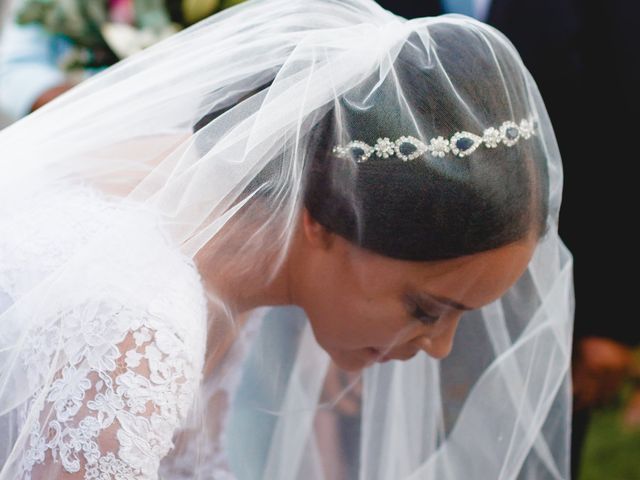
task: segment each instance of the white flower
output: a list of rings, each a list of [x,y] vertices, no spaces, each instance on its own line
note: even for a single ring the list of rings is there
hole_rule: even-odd
[[[442,137],[441,135],[436,138],[431,138],[428,148],[432,155],[436,157],[443,157],[450,152],[450,147],[449,140]]]
[[[117,436],[120,446],[118,454],[122,460],[133,468],[138,470],[152,478],[156,478],[159,459],[165,456],[172,446],[171,437],[173,430],[157,415],[152,415],[153,425],[148,418],[122,414],[119,418],[122,428],[118,431]]]
[[[110,344],[106,344],[102,346],[92,348],[88,347],[82,352],[84,357],[91,368],[96,371],[101,371],[110,372],[116,369],[118,359],[121,355],[121,353],[117,346]]]
[[[152,382],[158,385],[164,384],[170,381],[174,377],[172,365],[171,363],[155,344],[151,344],[145,348],[145,355],[148,361],[150,372],[149,377]]]
[[[98,412],[98,419],[103,428],[106,428],[110,426],[115,418],[117,412],[123,409],[125,405],[123,399],[115,392],[109,389],[104,393],[98,393],[94,400],[87,402],[87,405],[90,409]]]
[[[137,331],[133,333],[133,335],[135,342],[138,347],[150,341],[152,337],[151,333],[147,327],[142,327]]]
[[[116,380],[117,387],[116,392],[126,403],[132,413],[145,413],[147,402],[153,399],[153,395],[151,383],[147,378],[137,374],[132,371],[129,371],[119,376]]]
[[[86,371],[77,369],[71,366],[67,366],[63,369],[62,378],[56,379],[52,384],[47,400],[54,403],[58,420],[64,422],[74,416],[81,408],[84,398],[85,391],[91,387],[91,382],[86,376]]]
[[[521,136],[525,139],[529,139],[534,133],[534,126],[532,122],[528,120],[524,119],[520,122],[520,132]]]
[[[140,365],[140,361],[143,356],[143,355],[135,350],[130,350],[126,353],[125,357],[125,361],[128,368],[135,368],[139,366]]]
[[[492,127],[485,130],[483,135],[483,139],[484,143],[487,148],[496,148],[501,141],[502,140],[502,136],[499,130],[493,127]]]
[[[118,346],[125,338],[132,327],[132,312],[122,307],[121,302],[116,299],[104,299],[99,302],[91,302],[66,314],[64,319],[65,331],[72,332],[64,345],[65,352],[72,364],[79,364],[85,360],[92,370],[110,372],[115,370],[117,361],[121,354]]]
[[[376,144],[374,148],[377,156],[383,158],[389,158],[389,156],[394,155],[395,151],[395,143],[390,140],[390,139],[386,137],[384,138],[378,138]]]
[[[135,471],[121,460],[115,457],[114,453],[110,452],[106,455],[101,457],[95,462],[86,465],[85,470],[85,480],[129,480],[137,477]]]

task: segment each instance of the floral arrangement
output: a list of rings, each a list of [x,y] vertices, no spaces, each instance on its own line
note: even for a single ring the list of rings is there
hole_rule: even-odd
[[[78,69],[106,67],[143,49],[198,21],[226,8],[242,2],[242,0],[65,0],[25,0],[18,13],[17,20],[19,24],[40,24],[48,33],[64,36],[72,43],[73,47],[61,66],[69,72]]]

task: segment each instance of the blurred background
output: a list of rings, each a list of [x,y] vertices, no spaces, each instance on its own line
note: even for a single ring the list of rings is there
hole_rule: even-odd
[[[640,364],[640,350],[636,349],[633,352],[633,367],[634,373],[629,380],[623,383],[622,387],[613,397],[610,403],[593,409],[583,448],[582,459],[579,476],[579,480],[600,480],[604,479],[619,480],[633,480],[640,479],[640,415],[640,398],[637,394],[638,378],[638,368]]]
[[[514,43],[539,86],[556,131],[565,169],[565,187],[559,232],[575,256],[576,304],[573,369],[574,391],[573,444],[572,463],[575,480],[640,480],[640,328],[633,302],[636,281],[631,281],[637,263],[633,208],[639,205],[634,195],[637,180],[625,170],[638,160],[635,135],[640,105],[638,65],[640,41],[640,0],[384,0],[377,0],[383,7],[408,18],[461,12],[497,27]],[[238,3],[243,0],[0,0],[0,128],[24,117],[87,78],[198,21]]]

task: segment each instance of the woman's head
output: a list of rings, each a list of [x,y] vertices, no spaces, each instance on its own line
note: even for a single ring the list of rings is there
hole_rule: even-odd
[[[536,133],[524,77],[516,55],[504,45],[491,45],[473,28],[453,23],[434,25],[427,35],[411,34],[395,59],[365,80],[342,96],[313,132],[313,150],[307,167],[302,236],[307,259],[300,260],[312,277],[302,275],[299,294],[321,344],[346,368],[358,368],[376,358],[408,358],[422,349],[438,359],[448,354],[457,323],[465,309],[478,309],[503,295],[525,270],[540,236],[545,232],[548,212],[548,176],[546,155]],[[410,136],[422,142],[400,142],[383,156],[367,149],[387,137],[391,142]],[[441,153],[417,151],[439,137],[449,141]],[[480,138],[468,135],[456,146],[457,132],[468,132]],[[499,141],[490,142],[492,133]]]
[[[257,174],[240,198],[254,198],[246,204],[247,218],[274,219],[270,224],[277,233],[297,219],[296,241],[287,245],[294,260],[292,296],[308,313],[320,343],[338,360],[342,354],[345,366],[368,349],[375,354],[388,349],[391,356],[403,359],[421,348],[436,357],[445,356],[451,346],[439,329],[452,333],[463,310],[438,302],[436,296],[476,309],[501,296],[523,272],[538,239],[545,231],[549,208],[547,156],[536,130],[536,113],[529,99],[528,78],[515,51],[492,32],[488,36],[479,23],[451,21],[416,26],[397,50],[386,50],[376,69],[336,96],[334,102],[310,116],[308,134],[302,137],[288,133],[283,139],[284,151]],[[361,156],[382,137],[393,141],[412,136],[413,145],[400,141],[386,157],[371,153],[365,162]],[[263,236],[251,235],[244,251],[266,251]],[[265,101],[278,94],[270,91],[269,85],[243,97]],[[420,305],[426,314],[441,318],[427,328],[418,321]],[[446,144],[440,153],[419,150],[439,138]],[[297,211],[282,209],[293,192],[299,199]],[[299,189],[282,188],[292,179],[301,178]],[[252,259],[254,255],[234,252],[235,256]],[[453,136],[464,131],[462,144]],[[361,142],[356,149],[346,148],[355,141]],[[430,300],[416,306],[417,297]],[[261,233],[268,234],[269,228],[261,227]]]

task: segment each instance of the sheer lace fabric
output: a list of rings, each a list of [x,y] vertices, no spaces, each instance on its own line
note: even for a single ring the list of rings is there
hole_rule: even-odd
[[[121,249],[122,265],[112,269],[114,278],[92,278],[91,271],[99,271],[99,266],[86,264],[84,284],[75,292],[65,292],[47,308],[51,311],[48,322],[27,327],[19,357],[31,395],[16,411],[20,425],[29,425],[27,447],[21,455],[19,471],[22,479],[55,478],[64,473],[66,478],[99,479],[155,479],[163,470],[169,478],[190,478],[191,456],[199,452],[210,455],[209,475],[226,476],[220,438],[210,438],[207,446],[184,445],[172,453],[175,433],[185,425],[201,381],[205,346],[206,304],[199,276],[192,262],[170,248],[148,218],[139,212],[131,212],[131,219],[142,229],[148,229],[145,235],[114,235],[113,249]],[[35,282],[61,272],[55,272],[82,243],[89,242],[116,212],[115,207],[86,188],[39,194],[12,208],[12,227],[2,232],[0,289],[3,293],[5,311],[11,313],[11,298],[18,297]],[[223,406],[234,382],[227,384],[213,384],[208,393]],[[233,370],[233,364],[242,360],[239,344],[229,353],[225,368]],[[52,375],[49,389],[40,388],[42,381]],[[16,320],[29,321],[16,315]]]

